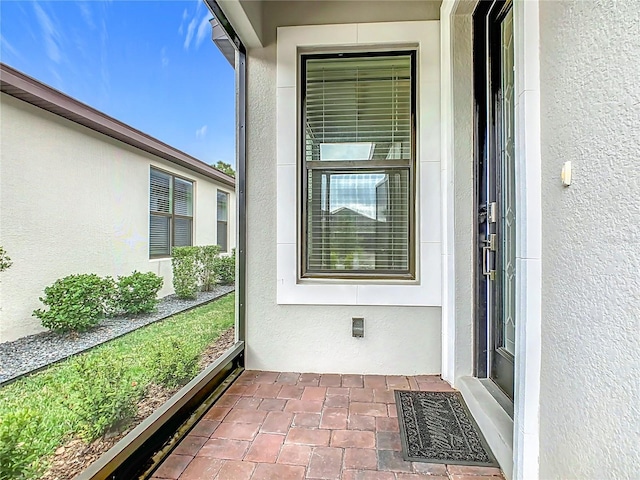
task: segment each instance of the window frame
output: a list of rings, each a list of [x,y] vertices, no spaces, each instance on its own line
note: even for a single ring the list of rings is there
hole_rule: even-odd
[[[416,231],[417,203],[416,193],[417,183],[417,120],[418,107],[417,90],[418,86],[417,69],[417,48],[400,48],[385,50],[339,51],[316,53],[304,53],[299,56],[300,87],[298,91],[299,96],[298,119],[298,163],[299,169],[298,192],[298,242],[299,246],[298,279],[376,280],[405,281],[417,280],[416,262],[418,243]],[[410,158],[406,166],[384,160],[311,161],[307,161],[305,136],[306,114],[306,90],[307,60],[312,59],[374,58],[383,56],[410,56]],[[335,269],[331,271],[316,271],[308,268],[307,226],[308,222],[308,176],[310,171],[316,170],[332,173],[372,173],[383,169],[388,170],[408,171],[408,268],[402,271],[392,270],[364,270],[352,271]]]
[[[196,181],[152,165],[151,164],[149,172],[149,182],[151,177],[151,169],[171,177],[171,194],[172,198],[170,198],[171,213],[152,211],[149,204],[149,226],[150,224],[150,218],[152,215],[165,217],[170,219],[169,223],[170,233],[169,238],[170,242],[168,254],[151,254],[150,233],[150,229],[148,238],[149,246],[149,259],[160,259],[172,257],[171,251],[175,245],[175,218],[191,220],[191,247],[194,243],[194,230],[195,208],[195,197]],[[175,193],[176,195],[175,182],[176,178],[191,184],[192,188],[192,197],[191,202],[192,216],[188,216],[175,214]],[[150,199],[151,193],[151,182],[149,186],[148,198]]]
[[[230,193],[224,190],[217,189],[216,194],[216,243],[220,248],[220,253],[230,253],[229,244],[229,217],[230,197]],[[226,214],[226,220],[222,221],[218,218],[218,213],[219,195],[224,194],[226,198],[226,203],[227,207]],[[225,223],[225,240],[226,248],[223,250],[219,240],[220,240],[218,235],[219,231],[218,227],[221,223]]]

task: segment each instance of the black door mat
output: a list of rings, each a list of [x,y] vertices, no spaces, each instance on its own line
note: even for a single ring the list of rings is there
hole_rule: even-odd
[[[396,390],[395,394],[404,460],[408,461],[477,466],[499,466],[473,419],[460,393],[456,392],[440,392],[400,391]]]

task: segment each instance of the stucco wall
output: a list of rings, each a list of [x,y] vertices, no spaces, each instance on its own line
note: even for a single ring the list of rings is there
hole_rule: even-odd
[[[540,406],[540,478],[576,479],[637,478],[640,473],[640,381],[640,153],[640,91],[638,80],[640,68],[640,13],[637,2],[577,1],[540,2],[541,63],[542,205],[542,352]],[[561,168],[564,161],[573,161],[573,186],[563,187],[560,181]]]
[[[42,296],[44,287],[61,277],[75,273],[95,273],[101,275],[124,275],[136,270],[154,272],[164,277],[164,286],[159,295],[172,293],[170,259],[150,260],[148,255],[149,203],[149,167],[153,165],[196,181],[194,209],[195,244],[214,244],[216,240],[216,189],[220,188],[231,193],[227,187],[218,187],[211,180],[2,93],[1,97],[0,216],[0,242],[13,260],[13,266],[0,275],[0,341],[9,341],[41,330],[39,320],[31,316],[32,311],[42,306],[37,297]],[[230,197],[230,245],[235,247],[235,194]]]
[[[438,20],[439,2],[266,2],[263,6],[263,33],[267,46],[261,49],[250,49],[248,56],[248,110],[247,211],[248,234],[247,243],[247,367],[253,369],[325,372],[404,374],[440,372],[441,338],[440,308],[376,306],[326,306],[276,305],[276,61],[275,30],[277,26],[309,24],[416,20]],[[365,339],[351,338],[351,318],[355,316],[365,316]]]

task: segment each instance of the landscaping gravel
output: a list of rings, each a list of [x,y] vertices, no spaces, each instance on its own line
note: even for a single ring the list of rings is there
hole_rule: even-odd
[[[194,300],[179,299],[174,294],[160,299],[155,313],[141,315],[109,317],[101,321],[99,325],[89,331],[77,333],[60,334],[48,331],[32,335],[10,342],[0,343],[0,385],[24,374],[38,370],[51,364],[149,324],[153,323],[194,307],[211,301],[234,290],[235,286],[216,286],[213,291],[199,293],[198,298]]]

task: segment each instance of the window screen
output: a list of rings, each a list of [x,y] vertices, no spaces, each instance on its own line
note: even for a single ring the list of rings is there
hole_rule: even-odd
[[[413,225],[415,87],[414,83],[415,55],[412,51],[369,55],[329,56],[302,56],[303,67],[304,177],[303,233],[304,245],[303,276],[361,277],[370,276],[412,277],[414,260]]]

